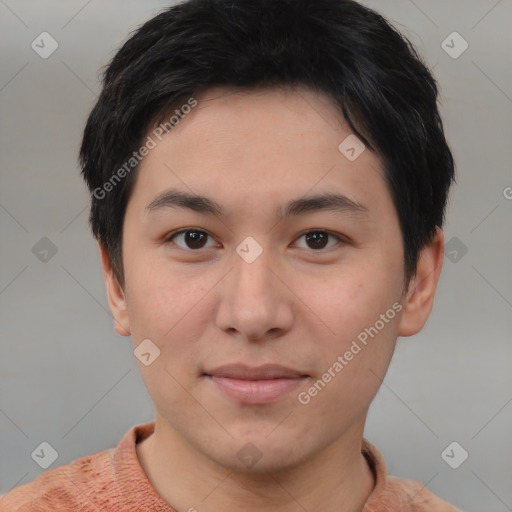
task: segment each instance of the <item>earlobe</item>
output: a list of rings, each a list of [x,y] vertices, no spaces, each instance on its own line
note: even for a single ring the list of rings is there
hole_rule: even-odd
[[[399,326],[398,335],[404,337],[410,336],[419,332],[424,326],[432,310],[435,294],[443,263],[444,251],[444,233],[438,226],[436,234],[432,242],[427,246],[423,248],[418,261],[417,270],[407,292],[404,304],[404,311]]]
[[[123,336],[127,336],[131,335],[129,323],[129,319],[127,311],[125,295],[124,291],[114,274],[107,251],[102,244],[98,242],[101,258],[101,263],[106,286],[107,295],[110,309],[114,319],[114,327],[117,333]]]

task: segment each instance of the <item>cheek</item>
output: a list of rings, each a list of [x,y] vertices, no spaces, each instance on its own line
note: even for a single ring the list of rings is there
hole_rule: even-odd
[[[201,340],[201,334],[205,329],[213,314],[208,303],[208,293],[218,281],[218,277],[204,272],[196,271],[194,275],[154,259],[151,264],[127,266],[126,272],[127,280],[127,303],[134,344],[138,344],[142,339],[149,338],[159,346],[163,355],[169,355],[168,361],[193,360],[197,349],[195,340]]]
[[[193,404],[189,403],[190,397],[184,388],[197,377],[200,362],[205,359],[205,350],[200,350],[200,340],[204,337],[205,325],[211,317],[211,311],[206,311],[207,302],[202,299],[208,291],[207,287],[196,282],[178,272],[173,273],[172,277],[161,272],[155,264],[144,271],[132,273],[127,281],[127,301],[134,348],[144,339],[149,339],[159,347],[160,354],[151,365],[145,366],[138,362],[139,369],[144,382],[157,407],[169,408],[190,409]]]
[[[325,382],[330,391],[324,395],[334,394],[329,398],[344,406],[354,406],[361,401],[370,403],[380,384],[379,376],[383,376],[388,366],[393,353],[397,337],[401,306],[397,299],[397,279],[383,272],[379,276],[376,272],[369,278],[368,273],[354,274],[346,278],[340,278],[338,282],[331,282],[328,288],[308,294],[308,304],[314,311],[320,311],[321,325],[327,326],[326,334],[318,345],[323,367],[319,369],[322,374],[315,376]],[[322,388],[321,382],[318,387]]]
[[[340,429],[353,419],[364,414],[374,398],[381,384],[390,362],[396,342],[399,316],[391,304],[380,307],[374,307],[377,300],[384,302],[381,297],[368,295],[365,299],[353,303],[353,309],[341,313],[335,326],[337,337],[329,336],[322,339],[321,356],[321,363],[318,367],[319,373],[314,375],[309,387],[303,390],[306,394],[301,397],[309,402],[306,408],[319,421],[337,425]],[[381,314],[385,315],[385,320],[381,319]]]
[[[302,304],[303,312],[307,317],[316,322],[321,330],[325,332],[324,342],[331,350],[338,351],[344,348],[366,328],[372,325],[390,308],[396,299],[397,282],[397,277],[390,276],[387,272],[383,271],[379,273],[376,267],[372,273],[367,272],[367,266],[360,265],[358,268],[354,266],[332,273],[330,278],[322,281],[311,281],[303,280],[302,288],[296,288],[298,297],[304,297]]]

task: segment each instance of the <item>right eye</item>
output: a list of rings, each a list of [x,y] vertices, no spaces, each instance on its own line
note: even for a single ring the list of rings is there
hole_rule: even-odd
[[[165,240],[165,244],[170,242],[182,249],[191,252],[196,252],[200,249],[203,249],[205,242],[210,235],[206,231],[194,228],[184,228],[169,234]],[[180,236],[185,246],[182,246],[173,241]]]

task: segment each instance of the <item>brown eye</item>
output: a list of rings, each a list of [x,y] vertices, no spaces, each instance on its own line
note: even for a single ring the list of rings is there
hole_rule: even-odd
[[[166,242],[176,243],[173,241],[176,237],[180,237],[185,245],[184,247],[181,245],[177,244],[179,248],[194,250],[203,249],[208,238],[209,234],[204,231],[197,229],[190,228],[192,229],[185,229],[178,231],[174,233],[166,239]]]
[[[182,249],[190,251],[198,251],[208,247],[206,244],[209,237],[211,238],[209,234],[203,230],[192,228],[187,228],[175,232],[168,236],[164,242],[171,243]],[[303,248],[318,252],[335,246],[337,241],[343,243],[343,239],[339,236],[324,230],[311,230],[302,234],[299,238],[305,238],[307,246]],[[181,239],[181,243],[177,243],[175,239]],[[330,246],[328,245],[330,241],[333,241]]]
[[[305,237],[306,242],[307,246],[306,249],[310,249],[316,251],[318,251],[326,248],[329,238],[333,238],[342,243],[342,239],[334,234],[324,230],[311,230],[303,234],[302,234],[300,238]]]

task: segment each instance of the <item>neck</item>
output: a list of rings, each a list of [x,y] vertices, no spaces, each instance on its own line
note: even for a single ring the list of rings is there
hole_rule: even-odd
[[[242,510],[246,512],[295,512],[299,510],[321,510],[325,512],[361,512],[375,485],[374,477],[361,451],[362,427],[356,427],[321,452],[291,468],[274,472],[258,473],[235,470],[220,466],[193,447],[162,418],[157,415],[155,430],[151,436],[136,446],[137,456],[148,478],[156,490],[169,505],[179,511],[196,512],[212,512],[220,510],[231,512]]]

